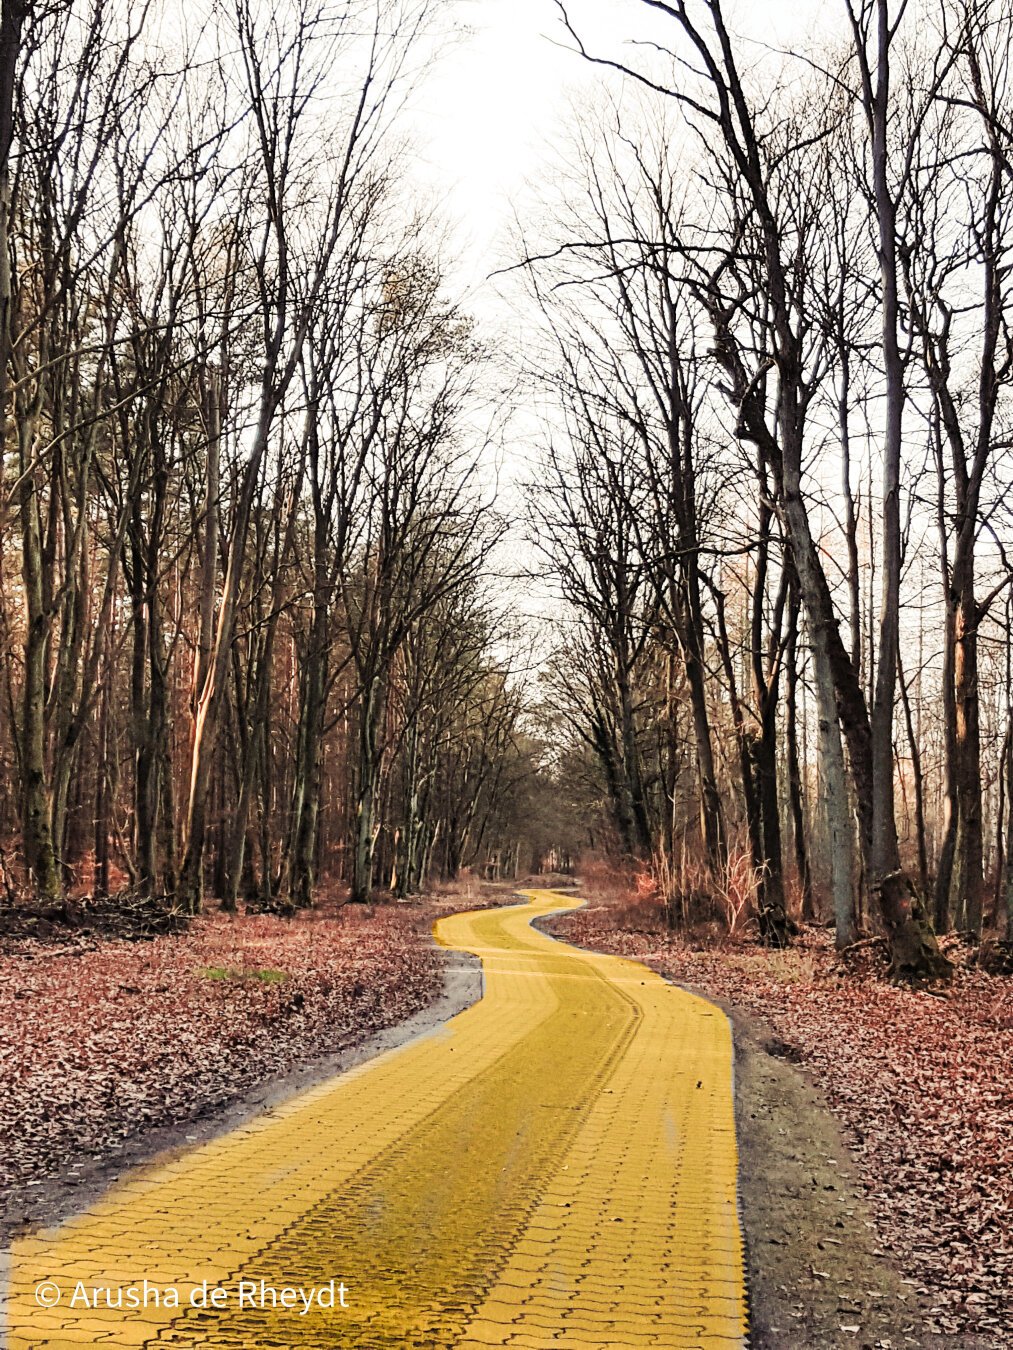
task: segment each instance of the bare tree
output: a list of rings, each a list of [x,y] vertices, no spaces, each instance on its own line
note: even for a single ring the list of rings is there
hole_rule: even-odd
[[[833,599],[812,530],[803,487],[806,414],[819,387],[822,372],[804,303],[807,251],[820,217],[814,203],[793,204],[781,192],[785,178],[798,171],[805,150],[828,129],[788,127],[788,144],[780,127],[765,131],[753,110],[719,0],[701,4],[699,21],[687,3],[644,2],[671,18],[680,47],[669,52],[676,81],[623,66],[625,72],[674,98],[695,130],[718,136],[725,156],[717,186],[726,235],[715,250],[713,227],[683,246],[688,263],[696,268],[695,288],[715,327],[715,355],[725,372],[727,393],[738,409],[738,434],[755,443],[769,467],[800,587],[814,650],[825,768],[834,778],[835,856],[846,856],[840,762],[834,746],[837,718],[847,739],[869,881],[878,896],[898,971],[916,977],[945,970],[917,893],[900,869],[893,806],[892,693],[895,681],[899,600],[899,453],[903,396],[895,304],[887,295],[883,323],[895,334],[885,358],[898,393],[888,403],[885,461],[884,529],[887,535],[876,705],[870,717],[853,665],[841,639]],[[865,102],[878,173],[889,193],[881,143],[890,88],[885,65]],[[834,883],[839,942],[849,940],[850,882],[841,866]],[[868,12],[855,16],[856,62],[869,71]],[[750,325],[762,317],[764,342],[758,353],[750,341]],[[886,230],[892,208],[881,192],[879,225]],[[768,408],[767,373],[776,376],[772,409]],[[750,303],[758,286],[764,304],[759,314]]]
[[[258,299],[257,321],[262,333],[252,444],[237,485],[210,662],[198,696],[179,885],[185,907],[200,908],[208,791],[242,576],[243,560],[260,469],[270,445],[276,417],[295,378],[332,259],[339,248],[351,205],[362,188],[381,141],[385,106],[395,93],[403,68],[405,48],[422,23],[427,6],[404,11],[381,4],[367,17],[372,31],[364,43],[360,27],[366,10],[333,17],[304,2],[283,14],[249,0],[236,0],[234,19],[243,97],[248,100],[252,159],[267,208],[249,260]],[[313,126],[315,103],[343,55],[362,51],[359,82],[337,127],[329,161],[320,163],[318,129]]]

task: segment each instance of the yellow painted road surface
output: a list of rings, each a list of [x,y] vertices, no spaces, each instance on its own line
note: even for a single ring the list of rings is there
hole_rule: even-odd
[[[125,1347],[411,1350],[486,1346],[596,1350],[643,1346],[729,1349],[744,1344],[746,1321],[742,1244],[737,1209],[731,1035],[725,1015],[636,963],[577,950],[532,929],[530,921],[571,903],[561,895],[538,891],[520,906],[457,915],[436,925],[441,944],[477,954],[483,962],[484,997],[438,1030],[318,1086],[225,1136],[129,1174],[86,1213],[15,1243],[10,1254],[7,1342],[14,1350]],[[328,1289],[331,1279],[346,1284],[345,1308],[271,1307],[284,1288]],[[56,1285],[61,1302],[47,1310],[33,1292],[42,1280]],[[205,1282],[224,1306],[199,1307]]]

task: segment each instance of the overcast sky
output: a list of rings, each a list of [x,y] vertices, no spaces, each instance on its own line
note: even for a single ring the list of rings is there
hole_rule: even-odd
[[[526,219],[525,206],[551,195],[552,145],[565,135],[571,106],[610,78],[608,72],[581,59],[565,29],[555,0],[453,0],[450,12],[456,38],[423,78],[407,119],[419,153],[417,175],[437,197],[453,235],[453,254],[447,269],[447,287],[477,319],[487,342],[502,337],[512,351],[522,335],[526,320],[499,297],[504,286],[516,300],[518,289],[488,274],[517,261],[510,239],[515,213]],[[844,0],[725,0],[729,26],[755,43],[757,61],[767,47],[790,49],[817,41],[820,32],[839,23]],[[491,469],[499,488],[499,505],[518,522],[499,553],[504,574],[518,579],[535,562],[525,541],[519,489],[532,476],[534,447],[540,439],[539,424],[529,409],[514,407]],[[672,22],[650,10],[641,0],[566,0],[567,12],[590,52],[613,59],[637,60],[629,40],[648,37],[671,42]],[[522,612],[544,614],[551,602],[530,580],[516,591]]]
[[[548,160],[547,148],[565,123],[571,94],[600,85],[607,73],[576,56],[554,0],[455,0],[451,16],[460,36],[425,79],[413,106],[412,120],[421,154],[420,174],[446,202],[446,213],[454,224],[468,283],[482,290],[481,277],[507,260],[503,249],[514,206],[523,210],[525,182],[536,183]],[[841,21],[842,0],[730,0],[725,7],[731,27],[759,44],[786,47],[812,42],[817,34]],[[630,39],[652,35],[664,40],[673,22],[655,14],[640,0],[566,0],[570,20],[596,55],[631,58]]]

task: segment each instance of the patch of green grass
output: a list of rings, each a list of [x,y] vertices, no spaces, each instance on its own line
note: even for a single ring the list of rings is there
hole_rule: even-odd
[[[285,981],[288,977],[287,973],[281,970],[267,968],[246,972],[263,983],[270,984],[277,983]]]
[[[265,984],[271,984],[283,982],[288,978],[287,972],[271,968],[257,969],[236,969],[223,967],[211,966],[198,969],[197,974],[204,978],[211,980],[233,980],[254,979]]]

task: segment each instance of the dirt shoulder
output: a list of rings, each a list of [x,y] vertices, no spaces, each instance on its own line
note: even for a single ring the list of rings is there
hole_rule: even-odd
[[[736,1052],[736,1109],[740,1164],[740,1193],[749,1275],[753,1350],[792,1350],[796,1347],[885,1347],[970,1346],[976,1343],[927,1334],[924,1309],[913,1282],[905,1280],[879,1245],[875,1225],[840,1128],[819,1095],[802,1073],[783,1057],[784,1044],[741,1011],[725,1007],[733,1022]]]

